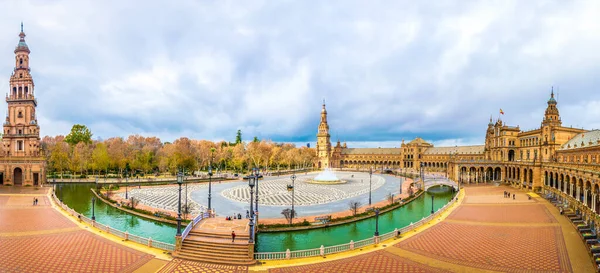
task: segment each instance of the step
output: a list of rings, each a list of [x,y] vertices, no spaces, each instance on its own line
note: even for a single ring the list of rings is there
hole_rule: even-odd
[[[189,246],[183,245],[181,249],[183,252],[183,250],[196,251],[208,251],[216,253],[231,254],[247,254],[248,252],[248,248],[244,249],[239,249],[223,248],[203,247],[193,246]]]
[[[215,264],[238,265],[252,265],[256,264],[256,260],[247,260],[225,259],[221,259],[217,260],[211,257],[206,257],[194,255],[188,255],[180,253],[173,256],[175,256],[175,257],[187,260],[210,263]]]
[[[231,239],[231,234],[229,233],[214,233],[199,231],[190,231],[188,236],[194,235],[192,236],[209,237],[220,238]],[[249,234],[245,233],[236,233],[236,238],[244,238],[248,239],[249,238]]]
[[[249,245],[248,242],[244,241],[240,242],[236,241],[237,242],[231,242],[231,240],[218,241],[206,240],[199,239],[199,240],[193,239],[195,240],[189,239],[191,240],[186,240],[182,243],[184,244],[197,245],[203,245],[222,246],[220,245],[228,246],[233,248],[237,248],[246,247]]]
[[[231,242],[233,241],[229,238],[230,239],[210,238],[204,237],[200,237],[192,236],[194,237],[189,237],[184,240],[183,242],[198,242],[218,244],[241,245],[249,245],[248,240],[244,239],[243,238],[238,240],[237,237],[234,243]]]
[[[204,251],[200,250],[196,251],[191,251],[182,249],[179,253],[192,256],[197,255],[209,257],[212,257],[216,259],[222,259],[220,258],[229,259],[244,260],[248,260],[248,252],[244,253],[218,253],[210,251]]]

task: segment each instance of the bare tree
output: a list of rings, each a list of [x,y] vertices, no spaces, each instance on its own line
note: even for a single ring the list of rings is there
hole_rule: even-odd
[[[132,209],[137,208],[135,207],[139,204],[139,200],[137,198],[131,197],[130,200],[130,205]]]
[[[349,204],[349,209],[355,216],[358,212],[359,207],[360,209],[361,203],[357,201],[351,201]]]

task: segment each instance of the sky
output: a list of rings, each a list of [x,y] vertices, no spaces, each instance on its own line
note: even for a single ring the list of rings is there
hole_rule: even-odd
[[[552,87],[557,94],[563,125],[591,129],[600,128],[600,16],[600,1],[250,1],[41,1],[7,1],[0,2],[0,85],[9,90],[9,79],[14,67],[14,51],[22,20],[30,49],[31,70],[35,83],[41,136],[67,135],[73,124],[85,124],[98,139],[135,134],[160,137],[164,141],[185,138],[234,141],[237,129],[242,130],[244,140],[257,138],[302,144],[315,142],[322,101],[326,101],[332,143],[339,139],[352,147],[398,147],[402,141],[420,137],[438,146],[483,144],[489,118],[498,119],[500,108],[506,113],[500,117],[506,123],[528,131],[539,127]]]

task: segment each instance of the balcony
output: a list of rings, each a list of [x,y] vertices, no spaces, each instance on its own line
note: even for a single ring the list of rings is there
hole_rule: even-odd
[[[25,102],[32,101],[34,104],[34,106],[37,106],[37,98],[36,100],[33,96],[21,97],[16,97],[8,96],[7,95],[6,100],[7,103],[12,102]]]

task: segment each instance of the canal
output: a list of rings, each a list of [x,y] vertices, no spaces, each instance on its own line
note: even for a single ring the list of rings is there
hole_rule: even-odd
[[[302,231],[267,233],[258,233],[256,247],[256,252],[271,252],[317,248],[322,245],[329,246],[348,243],[351,239],[356,241],[372,237],[375,231],[375,217],[356,222],[332,227]],[[154,240],[175,244],[174,236],[176,232],[176,226],[150,220],[123,212],[96,199],[95,208],[96,221],[102,224],[143,237],[150,237]],[[383,234],[408,225],[430,215],[431,209],[431,196],[434,196],[433,210],[441,208],[454,197],[449,188],[435,187],[403,207],[379,216],[379,233]],[[92,201],[93,194],[90,189],[94,187],[94,183],[83,183],[79,184],[66,183],[57,185],[57,196],[62,199],[65,204],[80,213],[91,218],[92,214]]]

